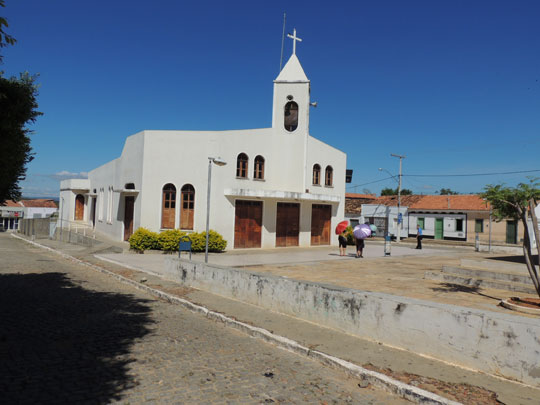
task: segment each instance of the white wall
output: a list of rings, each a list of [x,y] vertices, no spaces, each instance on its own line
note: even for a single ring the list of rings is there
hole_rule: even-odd
[[[467,235],[467,216],[464,214],[450,214],[428,213],[409,213],[409,231],[411,235],[416,235],[417,218],[424,218],[423,236],[435,236],[435,219],[443,219],[443,237],[460,238],[466,239]],[[457,231],[456,226],[458,218],[462,220],[462,231]]]
[[[380,204],[362,204],[362,215],[367,221],[367,218],[388,218],[389,232],[391,236],[397,236],[398,206],[387,206]],[[398,212],[402,214],[402,221],[400,229],[400,237],[407,237],[409,232],[408,206],[401,206]]]
[[[43,207],[25,207],[25,218],[45,218],[50,216],[59,210],[57,208]]]

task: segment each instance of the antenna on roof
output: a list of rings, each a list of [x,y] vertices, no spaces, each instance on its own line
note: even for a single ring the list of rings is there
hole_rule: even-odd
[[[281,73],[282,67],[283,55],[284,43],[285,33],[286,17],[286,13],[284,13],[283,20],[283,25],[282,40],[281,51],[280,66],[280,70],[279,70]]]

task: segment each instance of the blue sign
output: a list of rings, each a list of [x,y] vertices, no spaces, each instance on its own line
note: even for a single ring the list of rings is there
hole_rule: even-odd
[[[398,216],[398,224],[401,224],[402,222],[402,213],[399,213]]]

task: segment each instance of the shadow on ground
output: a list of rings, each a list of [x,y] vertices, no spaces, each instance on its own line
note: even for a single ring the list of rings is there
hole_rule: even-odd
[[[74,284],[64,274],[55,272],[39,274],[0,274],[0,388],[3,403],[46,403],[53,402],[78,403],[82,402],[107,403],[121,398],[121,392],[137,383],[128,373],[130,347],[135,340],[149,333],[148,325],[151,321],[148,301],[135,298],[129,295],[91,291]]]
[[[523,255],[515,255],[511,256],[501,256],[486,258],[490,260],[504,261],[514,263],[520,263],[525,264],[525,259]],[[533,258],[533,262],[537,265],[539,264],[539,259],[538,255],[533,255],[532,258]]]
[[[449,283],[440,283],[441,287],[434,287],[431,289],[435,292],[462,292],[466,293],[475,294],[492,299],[500,301],[501,298],[488,295],[480,292],[480,288],[476,286],[465,286],[457,284]]]

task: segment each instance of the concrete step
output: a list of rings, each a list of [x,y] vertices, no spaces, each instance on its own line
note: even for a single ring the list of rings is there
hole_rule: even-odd
[[[462,276],[463,275],[446,273],[442,272],[426,272],[423,277],[427,279],[439,281],[470,287],[477,287],[497,289],[523,293],[537,294],[532,284],[527,284],[512,282],[497,280],[493,280]]]
[[[488,269],[489,270],[502,270],[521,273],[528,273],[527,270],[526,264],[522,263],[514,263],[505,261],[497,260],[491,260],[487,259],[483,260],[468,259],[462,258],[460,262],[461,267]]]
[[[508,282],[513,282],[533,285],[531,278],[526,269],[524,269],[518,273],[516,272],[509,272],[486,270],[482,269],[448,266],[443,266],[442,271],[444,273],[459,275],[465,277],[469,277],[486,280],[496,280]]]

